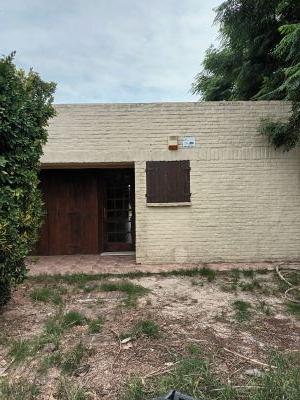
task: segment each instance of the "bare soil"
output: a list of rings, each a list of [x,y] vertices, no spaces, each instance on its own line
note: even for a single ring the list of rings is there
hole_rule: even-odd
[[[97,288],[87,293],[82,285],[70,284],[59,282],[51,283],[29,280],[14,292],[13,298],[0,315],[0,376],[6,376],[9,380],[14,381],[22,377],[34,382],[43,389],[37,399],[44,400],[56,399],[57,382],[62,374],[60,368],[54,367],[42,374],[38,370],[44,357],[56,351],[63,353],[81,341],[88,349],[86,357],[80,368],[71,376],[72,380],[89,391],[94,399],[117,400],[126,380],[133,375],[147,380],[168,371],[180,356],[186,354],[188,344],[198,345],[205,356],[213,358],[215,368],[225,381],[243,382],[244,372],[250,368],[262,368],[253,362],[233,354],[229,350],[260,362],[266,362],[269,352],[274,349],[287,352],[300,349],[300,320],[288,313],[274,273],[255,276],[265,290],[236,291],[231,288],[232,278],[228,273],[220,273],[214,281],[208,282],[205,277],[169,276],[153,276],[130,280],[134,283],[149,289],[148,293],[138,299],[136,308],[128,308],[122,303],[126,294],[118,292],[104,292]],[[36,354],[20,364],[13,363],[9,354],[9,346],[12,340],[33,338],[42,334],[45,321],[57,312],[58,307],[50,303],[33,302],[29,296],[34,287],[65,287],[63,311],[75,310],[80,312],[88,318],[104,317],[104,323],[102,331],[96,334],[89,334],[87,325],[76,326],[65,332],[58,350],[46,346]],[[145,319],[154,321],[159,325],[161,333],[158,339],[141,337],[122,344],[119,337],[124,333],[130,331],[136,322]],[[235,318],[232,303],[238,299],[251,303],[251,319],[243,322],[238,322]],[[263,311],[262,304],[268,307],[268,312]],[[100,283],[95,281],[84,286]]]

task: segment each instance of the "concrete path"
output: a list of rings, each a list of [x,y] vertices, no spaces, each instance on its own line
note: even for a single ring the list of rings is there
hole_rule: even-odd
[[[273,269],[279,262],[242,263],[212,263],[204,264],[199,262],[199,264],[160,264],[158,265],[136,264],[134,255],[66,255],[62,256],[54,256],[32,257],[28,259],[27,264],[30,270],[29,275],[54,274],[66,274],[85,273],[89,274],[108,273],[120,274],[137,271],[157,273],[160,272],[166,272],[181,269],[187,269],[200,268],[205,266],[215,270],[227,270],[236,268],[241,269]],[[284,263],[284,266],[291,266],[300,268],[300,262],[294,262],[290,263]]]

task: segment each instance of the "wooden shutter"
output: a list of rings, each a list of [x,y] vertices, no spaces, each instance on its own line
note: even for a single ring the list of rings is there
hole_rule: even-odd
[[[190,164],[188,160],[182,161],[148,161],[146,165],[147,203],[163,203],[186,202],[190,202]]]

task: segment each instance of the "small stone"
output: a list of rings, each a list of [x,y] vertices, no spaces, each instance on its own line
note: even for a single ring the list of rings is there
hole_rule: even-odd
[[[258,377],[262,376],[263,372],[260,370],[256,368],[251,368],[253,369],[248,369],[244,371],[245,375],[251,376]]]
[[[44,348],[44,351],[48,353],[51,353],[55,351],[56,350],[56,346],[52,343],[48,343]]]
[[[125,344],[131,341],[133,339],[131,337],[128,337],[124,338],[122,341],[121,339],[121,344]]]
[[[127,343],[123,345],[122,346],[123,349],[126,350],[127,350],[133,347],[132,343],[130,342]]]

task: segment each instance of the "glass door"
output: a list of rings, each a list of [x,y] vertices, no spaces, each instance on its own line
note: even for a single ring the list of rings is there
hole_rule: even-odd
[[[134,201],[135,197],[134,190],[134,171],[127,169],[119,169],[117,170],[110,170],[105,172],[104,209],[104,251],[133,251],[135,247],[135,206]]]

